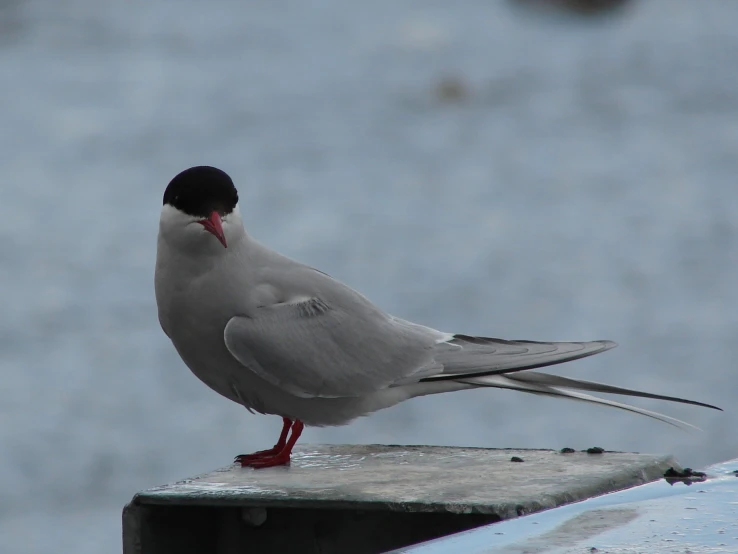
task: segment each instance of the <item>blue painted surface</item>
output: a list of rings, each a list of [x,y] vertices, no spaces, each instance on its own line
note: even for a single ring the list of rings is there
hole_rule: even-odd
[[[738,458],[727,462],[710,466],[706,470],[707,480],[689,485],[679,482],[672,485],[663,480],[532,515],[503,522],[397,551],[408,554],[519,554],[526,553],[555,554],[595,552],[614,554],[645,552],[650,554],[673,553],[724,553],[735,554],[738,550]]]

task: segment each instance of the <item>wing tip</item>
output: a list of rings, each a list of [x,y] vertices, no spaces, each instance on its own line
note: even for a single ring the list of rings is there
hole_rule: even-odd
[[[608,350],[614,348],[618,346],[617,342],[611,340],[603,339],[604,340],[599,340],[594,342],[600,342],[603,346],[603,350]]]

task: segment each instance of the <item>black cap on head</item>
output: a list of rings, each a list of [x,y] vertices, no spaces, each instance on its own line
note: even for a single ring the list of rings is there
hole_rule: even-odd
[[[224,215],[231,213],[238,201],[238,193],[230,177],[224,171],[208,166],[196,166],[183,171],[174,177],[166,188],[163,198],[163,204],[172,206],[189,215],[206,218],[214,211]]]

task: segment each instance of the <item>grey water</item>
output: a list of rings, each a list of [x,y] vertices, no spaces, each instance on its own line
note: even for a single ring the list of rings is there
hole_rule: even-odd
[[[726,412],[643,400],[635,403],[688,421],[704,429],[690,434],[625,412],[491,389],[415,400],[340,428],[307,429],[301,441],[559,448],[601,446],[613,450],[674,453],[683,465],[695,467],[737,456],[738,317],[738,3],[713,0],[641,0],[608,17],[540,16],[508,2],[415,0],[321,0],[183,1],[6,0],[0,6],[0,306],[0,553],[113,552],[120,549],[120,510],[137,490],[227,465],[236,454],[271,446],[280,429],[280,418],[253,415],[215,394],[188,372],[158,326],[152,282],[161,194],[172,176],[189,165],[214,164],[234,176],[248,232],[276,249],[336,276],[396,315],[449,331],[534,340],[614,339],[621,345],[612,352],[555,368],[557,373],[715,403]]]

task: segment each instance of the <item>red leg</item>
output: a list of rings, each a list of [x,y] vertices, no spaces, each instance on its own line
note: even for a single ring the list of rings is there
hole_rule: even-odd
[[[266,457],[273,456],[281,452],[285,446],[288,433],[293,423],[290,419],[283,417],[283,427],[279,439],[273,448],[252,453],[253,454],[244,454],[236,456],[234,462],[239,463],[244,467],[248,465],[249,462]]]
[[[290,461],[290,457],[292,449],[303,431],[304,425],[301,421],[297,420],[292,424],[290,437],[282,450],[274,455],[262,457],[258,459],[243,464],[257,469],[282,465],[287,465]]]

